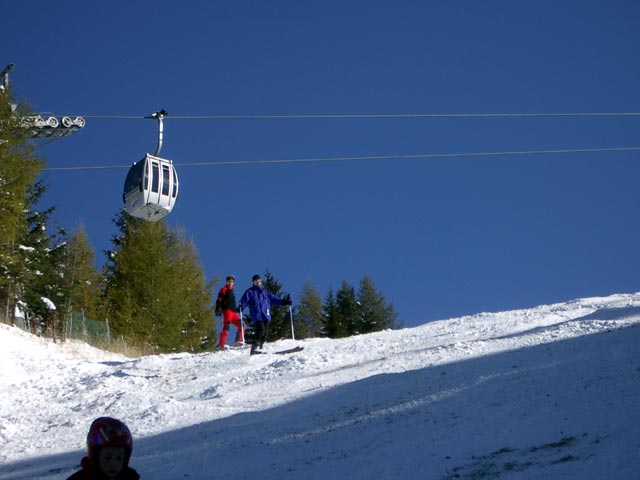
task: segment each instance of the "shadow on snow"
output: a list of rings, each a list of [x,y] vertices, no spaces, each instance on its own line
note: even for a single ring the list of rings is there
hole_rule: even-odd
[[[328,475],[356,480],[374,478],[494,478],[510,472],[563,473],[570,478],[593,478],[598,469],[622,472],[621,479],[636,467],[633,459],[640,443],[640,359],[636,352],[640,341],[640,327],[635,326],[397,374],[382,374],[332,388],[268,410],[243,413],[144,438],[135,438],[132,464],[144,478],[158,480],[221,478],[226,479],[326,479]],[[83,452],[72,452],[0,465],[0,477],[7,480],[64,479],[76,469]],[[617,313],[637,315],[637,310]]]

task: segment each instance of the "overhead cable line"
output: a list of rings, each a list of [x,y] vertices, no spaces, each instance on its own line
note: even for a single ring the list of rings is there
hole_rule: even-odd
[[[174,165],[181,167],[224,166],[250,165],[273,164],[291,164],[359,161],[400,160],[446,158],[469,157],[508,156],[533,155],[564,154],[610,152],[627,152],[640,151],[640,147],[611,147],[605,148],[559,149],[497,152],[468,152],[401,155],[361,156],[339,157],[330,157],[286,159],[231,161],[174,163]],[[112,165],[110,166],[85,166],[44,168],[43,171],[97,170],[130,168],[130,165]]]
[[[187,115],[167,116],[165,120],[266,120],[309,119],[382,119],[405,118],[501,118],[534,117],[621,117],[640,116],[640,112],[568,112],[566,113],[447,113],[439,114],[435,113],[429,114],[293,114],[271,115]],[[91,115],[83,114],[82,117],[92,119],[121,120],[134,120],[149,119],[149,116],[105,115]]]

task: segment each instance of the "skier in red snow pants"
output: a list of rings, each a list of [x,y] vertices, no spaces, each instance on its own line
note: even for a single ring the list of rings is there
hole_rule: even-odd
[[[215,314],[218,317],[222,316],[223,325],[220,334],[218,348],[225,348],[230,325],[233,324],[237,329],[235,343],[244,343],[240,317],[238,316],[234,289],[235,279],[233,275],[227,276],[225,285],[219,291],[216,303]]]

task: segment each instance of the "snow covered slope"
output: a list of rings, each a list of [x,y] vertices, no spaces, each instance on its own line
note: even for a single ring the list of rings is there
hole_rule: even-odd
[[[247,351],[153,356],[133,359],[103,352],[79,343],[54,344],[4,324],[0,328],[0,479],[65,479],[78,467],[90,421],[105,414],[125,420],[134,434],[134,450],[131,463],[145,479],[161,480],[190,479],[461,479],[506,478],[531,479],[639,479],[640,468],[640,294],[622,294],[604,298],[590,298],[525,310],[482,314],[430,323],[416,328],[390,331],[339,340],[315,339],[301,341],[305,351],[296,354],[249,356]],[[267,345],[273,351],[293,346],[292,340]]]

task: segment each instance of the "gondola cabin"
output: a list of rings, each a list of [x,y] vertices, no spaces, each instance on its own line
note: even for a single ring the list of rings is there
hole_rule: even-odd
[[[178,195],[178,177],[172,161],[151,155],[146,153],[145,158],[133,165],[130,169],[125,181],[123,197],[126,212],[135,217],[150,221],[158,221],[167,215],[172,210]]]

